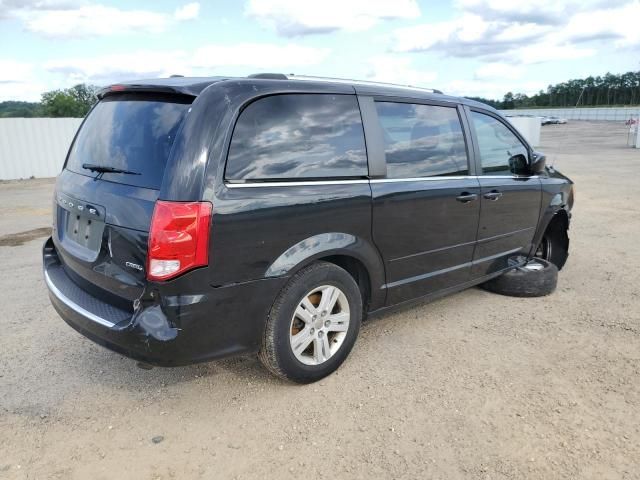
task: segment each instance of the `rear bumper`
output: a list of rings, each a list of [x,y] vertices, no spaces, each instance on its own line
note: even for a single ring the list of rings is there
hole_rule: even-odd
[[[86,292],[67,275],[51,239],[43,247],[44,275],[52,305],[64,321],[84,336],[105,347],[131,358],[159,366],[176,366],[200,362],[240,353],[254,352],[258,350],[263,334],[265,322],[274,299],[286,280],[282,278],[260,280],[220,287],[214,287],[188,279],[189,273],[171,282],[149,284],[133,312],[119,309]],[[200,286],[194,291],[194,283]]]

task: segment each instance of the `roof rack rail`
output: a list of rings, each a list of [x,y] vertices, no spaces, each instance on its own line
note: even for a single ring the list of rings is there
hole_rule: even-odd
[[[372,81],[338,78],[302,75],[288,74],[285,78],[293,80],[314,81],[338,83],[344,83],[348,84],[376,86],[395,88],[401,88],[417,90],[440,94],[444,93],[440,90],[432,88],[417,87],[410,85],[405,85],[392,83]]]
[[[362,80],[315,76],[303,75],[298,75],[291,73],[286,75],[281,73],[257,73],[248,75],[246,78],[283,80],[291,80],[314,81],[322,82],[341,83],[355,85],[362,85],[377,86],[393,88],[400,88],[416,90],[439,94],[444,94],[441,90],[430,88],[384,82]]]
[[[257,73],[255,74],[251,74],[246,78],[265,79],[288,80],[287,76],[281,73]]]

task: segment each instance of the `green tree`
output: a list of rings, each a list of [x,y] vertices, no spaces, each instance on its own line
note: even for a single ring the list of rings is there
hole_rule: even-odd
[[[558,107],[624,105],[640,105],[640,71],[621,74],[612,74],[608,72],[603,76],[590,76],[583,79],[571,79],[564,82],[548,86],[546,92],[542,90],[531,96],[525,94],[508,92],[501,100],[490,100],[479,98],[475,99],[501,109],[508,109],[534,107]]]
[[[502,102],[502,108],[505,109],[515,109],[514,96],[512,92],[507,92],[504,96]]]
[[[82,84],[78,84],[68,89],[60,90],[55,90],[43,93],[41,101],[41,112],[44,117],[84,117],[97,100],[96,93],[98,88],[94,86]]]
[[[5,101],[0,103],[0,118],[11,117],[37,117],[40,113],[40,103],[19,101]]]

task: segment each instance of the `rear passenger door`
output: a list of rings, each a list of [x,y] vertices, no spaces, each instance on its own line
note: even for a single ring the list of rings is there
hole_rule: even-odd
[[[475,139],[478,174],[482,193],[480,223],[478,233],[478,242],[474,256],[473,276],[477,277],[493,273],[508,267],[509,258],[522,254],[527,255],[531,247],[539,216],[541,201],[541,184],[538,177],[530,175],[528,167],[529,149],[508,124],[493,113],[470,109],[468,113]]]
[[[383,178],[371,179],[373,202],[373,238],[383,257],[386,269],[387,304],[393,304],[470,281],[473,253],[477,232],[480,207],[480,186],[469,160],[471,151],[465,140],[463,110],[454,104],[435,102],[398,101],[398,99],[361,97],[360,101],[365,121],[365,132],[373,116],[379,130],[378,135],[383,138],[386,173]],[[369,151],[369,160],[371,164],[373,154]]]
[[[364,133],[357,98],[354,94],[288,93],[258,98],[246,106],[239,115],[230,142],[223,183],[214,200],[212,239],[215,253],[211,259],[215,285],[286,274],[300,262],[323,251],[353,249],[369,264],[379,264],[379,259],[371,244],[371,201]],[[382,272],[372,271],[370,280],[379,287],[384,282]],[[372,307],[380,307],[382,302],[372,298]]]

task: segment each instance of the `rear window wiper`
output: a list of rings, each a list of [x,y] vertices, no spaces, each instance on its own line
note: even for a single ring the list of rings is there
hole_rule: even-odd
[[[97,172],[101,174],[106,173],[118,173],[134,175],[141,175],[141,173],[109,166],[103,166],[95,164],[87,163],[83,163],[82,168],[95,172]]]

